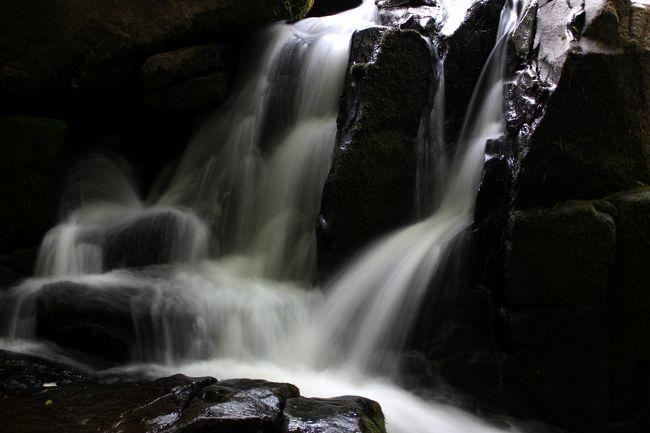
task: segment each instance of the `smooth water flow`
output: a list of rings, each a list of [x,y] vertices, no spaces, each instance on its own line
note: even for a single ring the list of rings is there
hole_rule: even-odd
[[[374,373],[388,352],[398,350],[411,330],[424,295],[431,290],[432,277],[446,264],[451,246],[471,224],[476,193],[483,168],[485,140],[503,135],[502,96],[505,46],[523,8],[523,0],[507,0],[501,19],[498,41],[476,88],[454,158],[442,164],[438,160],[445,142],[442,133],[444,81],[440,82],[418,136],[424,156],[420,168],[433,168],[434,174],[419,174],[420,206],[422,221],[383,238],[346,266],[324,290],[304,290],[316,271],[314,226],[335,140],[338,107],[353,31],[376,24],[377,11],[372,0],[366,0],[359,8],[331,17],[306,19],[294,25],[278,24],[268,27],[260,37],[255,53],[230,99],[208,119],[192,140],[174,175],[148,200],[140,200],[119,166],[102,160],[93,162],[90,178],[70,197],[65,222],[51,231],[42,243],[36,277],[11,290],[5,299],[12,308],[12,319],[3,324],[5,335],[15,340],[10,347],[17,348],[15,338],[34,339],[36,298],[52,281],[71,281],[87,288],[98,303],[117,303],[134,290],[137,295],[129,299],[137,336],[133,357],[140,362],[123,368],[163,375],[181,372],[193,376],[211,375],[220,378],[247,377],[295,383],[305,396],[330,397],[356,393],[379,401],[386,415],[389,433],[487,433],[501,431],[451,407],[429,403]],[[469,5],[470,1],[445,3],[448,19],[444,29],[452,32]],[[444,64],[437,62],[434,75],[442,77]],[[28,350],[48,350],[29,345]],[[436,189],[426,182],[434,178]],[[151,267],[159,262],[173,265]]]

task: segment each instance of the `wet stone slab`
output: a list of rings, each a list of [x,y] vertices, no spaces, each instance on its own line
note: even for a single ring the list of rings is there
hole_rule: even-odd
[[[353,396],[345,396],[331,399],[305,398],[293,398],[288,400],[284,412],[287,423],[287,432],[292,433],[375,433],[385,431],[383,415],[379,406],[376,402],[364,398]]]
[[[297,387],[290,384],[247,379],[218,380],[210,377],[194,378],[179,375],[153,380],[141,377],[79,371],[71,367],[29,356],[0,351],[0,416],[3,433],[95,432],[134,433],[299,433],[378,433],[385,432],[383,416],[378,403],[359,397],[342,397],[335,399],[313,399],[301,398]]]

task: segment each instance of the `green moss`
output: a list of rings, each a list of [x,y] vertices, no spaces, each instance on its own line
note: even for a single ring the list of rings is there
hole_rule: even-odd
[[[288,14],[290,23],[304,18],[313,6],[313,0],[284,0],[283,5]]]
[[[379,404],[374,401],[368,400],[364,407],[366,416],[362,416],[360,421],[361,425],[361,429],[363,433],[386,433],[384,414]]]

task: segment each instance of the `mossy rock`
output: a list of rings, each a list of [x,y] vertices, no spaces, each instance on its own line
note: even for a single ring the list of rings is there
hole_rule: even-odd
[[[371,28],[354,33],[349,66],[339,115],[337,144],[329,177],[325,187],[321,211],[324,230],[320,232],[320,260],[325,268],[331,267],[375,237],[407,223],[413,219],[416,165],[416,137],[421,116],[428,98],[432,72],[432,62],[430,50],[423,38],[416,31],[379,28]]]
[[[63,168],[68,138],[68,126],[62,121],[54,119],[16,116],[14,117],[0,118],[0,150],[3,156],[0,160],[0,171],[2,178],[0,185],[0,213],[2,220],[0,227],[0,252],[21,247],[37,245],[45,232],[56,220],[58,213],[58,196],[63,176]]]

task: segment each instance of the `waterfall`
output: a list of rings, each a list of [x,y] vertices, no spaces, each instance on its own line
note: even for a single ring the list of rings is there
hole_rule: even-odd
[[[386,237],[371,249],[353,261],[332,283],[320,315],[304,339],[306,345],[300,349],[310,362],[341,362],[365,372],[386,348],[399,348],[411,329],[413,320],[417,317],[422,299],[429,289],[429,283],[460,234],[472,224],[474,205],[484,162],[484,151],[487,140],[500,137],[504,133],[503,104],[503,71],[508,37],[516,25],[523,4],[515,0],[508,0],[501,16],[497,42],[485,66],[475,90],[461,132],[456,155],[449,170],[448,182],[444,188],[439,207],[423,221]],[[339,353],[333,353],[329,348],[340,346]],[[330,359],[323,359],[326,353],[330,354]]]
[[[473,207],[483,165],[485,141],[503,133],[502,99],[505,47],[523,6],[523,0],[507,0],[501,18],[498,40],[479,80],[461,134],[456,155],[445,165],[438,196],[421,205],[423,220],[385,237],[346,266],[323,290],[304,290],[315,269],[314,226],[335,140],[338,105],[348,58],[349,41],[354,30],[377,24],[377,11],[372,0],[365,0],[359,8],[331,17],[305,19],[293,25],[277,24],[268,27],[259,37],[256,52],[229,100],[210,117],[192,140],[176,171],[159,195],[142,201],[119,170],[105,162],[96,163],[104,169],[92,170],[100,179],[89,183],[62,224],[47,235],[39,253],[38,276],[11,290],[6,299],[13,305],[12,318],[3,330],[6,337],[35,338],[34,301],[42,287],[53,281],[69,281],[82,285],[104,303],[123,287],[144,297],[132,305],[137,337],[134,358],[141,363],[125,367],[163,374],[182,373],[194,376],[249,377],[296,383],[305,396],[330,397],[356,393],[379,401],[385,413],[389,432],[489,433],[501,431],[455,409],[426,401],[371,372],[388,349],[399,348],[411,329],[412,322],[436,272],[444,264],[454,242],[472,223]],[[419,135],[425,154],[421,167],[430,166],[437,147],[442,147],[441,124],[445,82],[440,82],[435,101],[426,115]],[[460,2],[442,1],[447,13],[446,31],[457,25],[470,0]],[[124,243],[133,244],[137,254],[126,258],[112,255]],[[172,262],[170,266],[147,272],[126,268]],[[418,188],[423,195],[434,194],[423,173]],[[146,247],[152,241],[157,252],[152,260]],[[146,232],[151,227],[162,239],[152,240]],[[442,76],[443,63],[434,64],[437,76]]]

